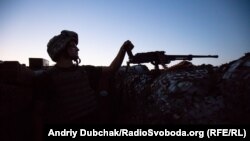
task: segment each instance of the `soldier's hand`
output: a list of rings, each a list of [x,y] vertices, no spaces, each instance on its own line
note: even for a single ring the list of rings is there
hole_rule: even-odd
[[[126,51],[131,51],[134,47],[134,46],[130,40],[128,40],[124,42],[122,46],[122,50],[123,49]]]

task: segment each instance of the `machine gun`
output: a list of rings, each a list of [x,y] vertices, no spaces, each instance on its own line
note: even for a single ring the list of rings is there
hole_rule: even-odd
[[[155,69],[155,70],[159,70],[159,64],[163,66],[164,69],[166,69],[166,64],[168,64],[172,61],[179,60],[186,60],[190,61],[194,58],[218,58],[218,55],[165,55],[165,51],[146,52],[142,53],[138,53],[134,55],[132,54],[131,50],[129,51],[127,51],[129,57],[129,61],[127,63],[128,67],[131,63],[133,64],[150,63],[154,65]]]

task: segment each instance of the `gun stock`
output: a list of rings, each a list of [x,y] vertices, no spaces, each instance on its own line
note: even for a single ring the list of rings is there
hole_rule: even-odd
[[[131,50],[127,50],[127,53],[129,57],[129,59],[132,59],[134,56]]]

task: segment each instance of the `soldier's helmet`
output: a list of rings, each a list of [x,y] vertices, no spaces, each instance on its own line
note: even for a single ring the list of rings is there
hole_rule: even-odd
[[[71,40],[75,41],[76,44],[78,44],[78,35],[77,33],[73,31],[64,30],[60,32],[62,33],[60,34],[55,36],[51,39],[49,41],[47,45],[47,51],[49,55],[53,61],[57,62],[57,60],[60,54],[66,47],[70,40],[71,42]]]

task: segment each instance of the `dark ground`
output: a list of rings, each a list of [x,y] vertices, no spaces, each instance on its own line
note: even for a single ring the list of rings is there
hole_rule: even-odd
[[[248,125],[250,121],[250,53],[236,60],[218,67],[207,65],[194,66],[189,62],[183,62],[167,70],[159,72],[149,71],[146,66],[138,65],[132,67],[125,73],[125,67],[121,67],[115,76],[111,81],[111,85],[109,95],[103,98],[104,118],[109,124],[148,125],[166,125],[170,124],[201,125],[199,124],[210,125],[233,124],[237,125],[241,124]],[[32,128],[31,124],[32,118],[31,114],[32,108],[32,79],[36,73],[26,67],[21,65],[17,62],[0,62],[0,137],[9,140],[31,140]]]

